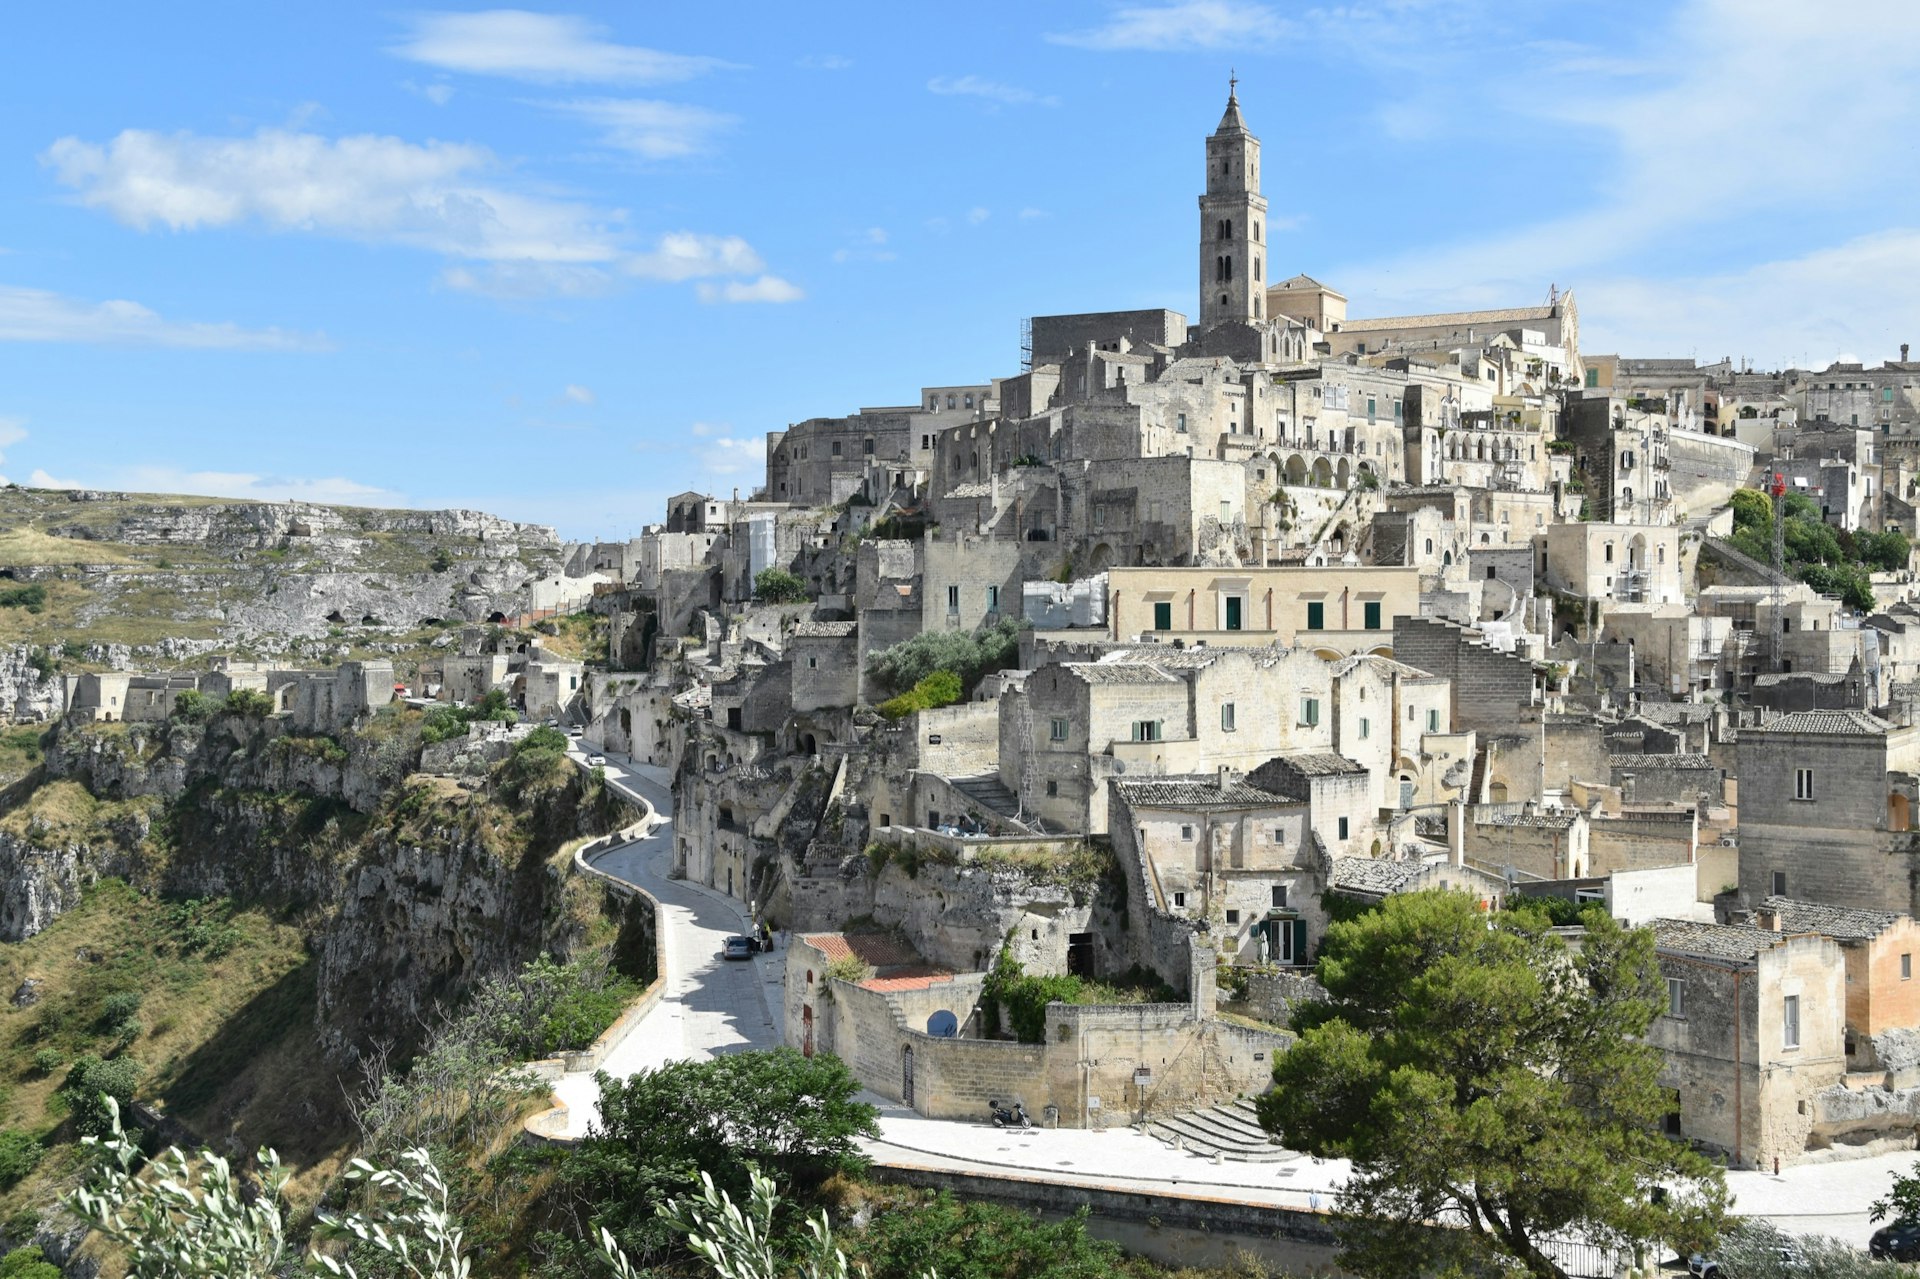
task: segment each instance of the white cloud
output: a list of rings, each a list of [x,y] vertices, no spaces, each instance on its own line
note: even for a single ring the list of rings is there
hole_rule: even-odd
[[[414,17],[411,37],[389,51],[401,57],[450,70],[544,83],[602,82],[648,84],[684,81],[730,65],[714,58],[674,54],[605,40],[605,27],[574,15],[540,14],[519,10],[493,10],[473,13],[431,13]]]
[[[713,136],[736,123],[735,117],[696,106],[653,100],[600,98],[541,103],[549,109],[576,117],[601,128],[603,144],[652,160],[671,159],[709,151]]]
[[[980,225],[990,218],[991,210],[981,206],[975,206],[969,210],[966,216],[970,225]]]
[[[611,271],[601,267],[561,263],[527,262],[485,263],[475,267],[459,266],[447,268],[439,277],[440,284],[450,289],[502,300],[525,300],[554,297],[567,298],[599,297],[615,291],[619,282]]]
[[[835,250],[831,260],[842,264],[853,261],[889,262],[896,259],[897,254],[887,247],[890,237],[887,231],[880,227],[872,227],[859,234],[856,245]]]
[[[1593,279],[1580,286],[1583,349],[1654,355],[1751,358],[1758,368],[1819,367],[1857,353],[1871,364],[1898,357],[1899,342],[1917,342],[1910,282],[1920,276],[1920,227],[1895,229],[1862,236],[1794,258],[1758,263],[1734,271],[1676,279],[1618,276]]]
[[[722,433],[731,429],[727,424],[700,422],[694,422],[689,429],[690,434],[698,438],[705,438],[718,432]]]
[[[800,300],[805,296],[802,290],[788,281],[772,275],[762,275],[751,282],[729,281],[723,284],[703,282],[696,287],[697,296],[704,302],[747,303],[784,303]]]
[[[431,82],[423,85],[411,80],[401,81],[401,87],[408,92],[425,99],[436,106],[445,106],[455,95],[456,90],[452,85],[441,81]]]
[[[1055,43],[1099,51],[1131,51],[1254,50],[1272,46],[1296,29],[1269,6],[1245,0],[1181,0],[1171,4],[1122,6],[1115,9],[1105,23],[1089,30],[1050,34],[1045,38]]]
[[[552,196],[513,190],[482,179],[498,162],[484,147],[361,135],[333,140],[317,135],[268,130],[240,139],[129,130],[102,146],[64,137],[44,157],[62,183],[77,190],[80,202],[143,230],[158,224],[180,231],[255,223],[278,232],[329,235],[363,242],[400,244],[463,260],[439,277],[446,288],[501,298],[598,296],[614,290],[622,277],[671,282],[714,276],[758,276],[766,264],[743,238],[684,232],[662,235],[652,249],[636,252],[623,213]],[[630,129],[621,142],[642,153],[664,156],[695,144],[691,133],[672,133],[675,127],[695,128],[695,114],[718,128],[712,113],[638,111],[655,103],[572,104],[597,109],[608,126]],[[236,330],[225,344],[243,344]]]
[[[0,342],[52,342],[205,349],[280,350],[327,350],[331,345],[323,335],[290,332],[276,328],[248,329],[229,323],[172,322],[139,303],[118,299],[91,304],[42,290],[0,285]]]
[[[584,405],[593,405],[596,401],[596,396],[589,388],[576,384],[570,384],[565,387],[563,394],[564,398],[573,403]]]
[[[761,442],[730,437],[709,437],[701,453],[704,468],[710,475],[721,476],[750,473],[758,474],[763,471],[765,462],[765,447]]]
[[[310,478],[208,470],[186,470],[168,465],[136,464],[109,469],[101,478],[84,481],[60,479],[39,468],[33,471],[29,481],[32,487],[61,489],[96,488],[153,493],[221,497],[261,501],[300,501],[362,505],[404,505],[404,496],[398,492],[337,476]]]
[[[157,223],[178,231],[258,222],[273,230],[321,233],[366,241],[399,243],[476,260],[603,261],[618,256],[617,215],[572,202],[499,189],[475,180],[479,173],[497,167],[491,152],[477,146],[360,135],[331,140],[316,134],[264,129],[250,137],[223,138],[126,130],[103,147],[68,136],[52,144],[45,157],[61,183],[76,190],[80,201],[143,231]]]
[[[928,81],[926,88],[936,95],[977,97],[1000,105],[1027,105],[1058,106],[1060,101],[1057,97],[1041,95],[1033,91],[969,74],[957,77],[936,76]]]
[[[799,58],[795,65],[803,69],[834,71],[850,69],[854,64],[853,59],[837,54],[828,54],[824,55],[809,55]]]
[[[748,275],[760,271],[765,265],[746,240],[736,237],[679,232],[661,236],[653,251],[630,256],[622,265],[628,273],[644,278],[673,282],[718,275]]]
[[[1021,221],[1041,219],[1051,216],[1047,211],[1033,207],[1026,207],[1021,209],[1017,216]]]

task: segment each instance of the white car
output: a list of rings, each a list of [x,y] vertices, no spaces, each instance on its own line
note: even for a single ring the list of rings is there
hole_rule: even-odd
[[[598,754],[594,754],[589,757],[588,762],[591,767],[601,767],[605,766],[607,762],[605,756]]]

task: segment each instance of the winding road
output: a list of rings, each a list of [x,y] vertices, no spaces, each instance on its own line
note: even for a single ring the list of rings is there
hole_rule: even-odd
[[[741,904],[709,888],[671,877],[674,835],[670,774],[665,769],[607,755],[606,778],[616,793],[646,803],[655,815],[642,838],[604,850],[589,860],[595,868],[644,890],[656,899],[666,986],[660,1003],[617,1043],[600,1068],[616,1079],[682,1059],[706,1060],[721,1053],[773,1047],[781,1041],[776,1017],[781,1007],[782,951],[730,963],[719,957],[724,937],[746,931],[750,919]],[[568,1107],[567,1137],[581,1137],[598,1117],[598,1089],[592,1072],[566,1074],[552,1089]],[[589,767],[587,752],[575,748],[568,753],[582,768]]]

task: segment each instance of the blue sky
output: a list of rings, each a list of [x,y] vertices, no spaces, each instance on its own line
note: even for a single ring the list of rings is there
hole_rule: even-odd
[[[1346,291],[1355,315],[1537,303],[1552,282],[1578,291],[1584,350],[1821,365],[1838,355],[1880,362],[1920,336],[1920,7],[1909,0],[1507,4],[1377,0],[1332,7],[1230,0],[799,6],[627,4],[512,10],[329,5],[9,6],[0,34],[0,471],[15,482],[473,508],[555,524],[569,537],[632,535],[683,488],[752,489],[768,429],[1017,370],[1018,319],[1027,314],[1166,305],[1192,314],[1202,137],[1218,122],[1230,66],[1265,152],[1275,275],[1303,270]]]

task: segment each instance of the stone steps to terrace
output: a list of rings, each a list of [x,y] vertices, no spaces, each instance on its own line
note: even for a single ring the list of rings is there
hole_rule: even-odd
[[[1230,1103],[1155,1119],[1146,1126],[1147,1133],[1169,1144],[1205,1157],[1251,1163],[1283,1163],[1298,1159],[1299,1155],[1276,1144],[1265,1130],[1261,1128],[1251,1101],[1243,1098]]]
[[[997,774],[987,773],[969,777],[948,779],[952,786],[980,806],[1003,817],[1012,818],[1016,817],[1019,805],[1017,797],[1006,787]]]

